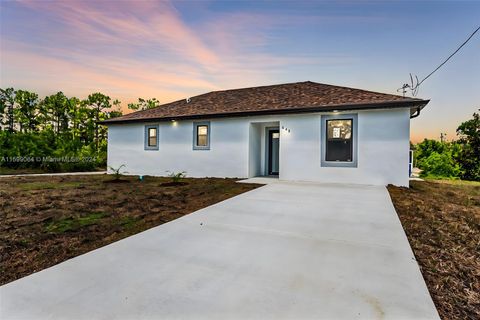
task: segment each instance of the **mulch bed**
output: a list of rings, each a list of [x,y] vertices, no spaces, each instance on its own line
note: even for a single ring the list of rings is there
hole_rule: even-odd
[[[387,187],[420,267],[430,293],[442,319],[480,319],[480,184],[455,181],[412,181],[409,189],[391,186]]]
[[[144,182],[134,177],[121,177],[123,182],[103,183],[113,179],[110,175],[91,176],[10,177],[0,179],[0,285],[4,284],[54,265],[71,258],[137,233],[175,219],[197,210],[258,187],[260,185],[238,183],[233,179],[218,179],[214,178],[196,179],[184,179],[179,183],[172,183],[170,178],[144,177]]]

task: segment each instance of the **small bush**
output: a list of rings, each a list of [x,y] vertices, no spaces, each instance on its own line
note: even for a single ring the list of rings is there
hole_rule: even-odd
[[[121,172],[122,168],[126,167],[126,165],[124,163],[117,168],[115,168],[111,166],[108,167],[112,170],[114,178],[113,180],[115,181],[119,181],[124,173],[129,173],[126,171]]]
[[[173,183],[179,183],[182,179],[186,177],[186,171],[179,172],[177,173],[168,171],[166,172],[169,172],[169,175],[168,175],[171,179]]]

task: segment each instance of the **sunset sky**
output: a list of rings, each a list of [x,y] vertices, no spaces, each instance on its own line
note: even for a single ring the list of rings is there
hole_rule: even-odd
[[[465,2],[357,1],[267,1],[263,2],[203,1],[0,1],[0,61],[1,65],[0,86],[33,91],[43,96],[62,90],[66,95],[84,98],[90,93],[99,91],[122,101],[124,106],[140,97],[147,98],[155,97],[163,103],[215,90],[302,81],[307,80],[396,94],[399,87],[409,80],[409,72],[424,77],[444,60],[480,25],[480,1]],[[441,131],[447,133],[447,139],[455,138],[455,128],[480,108],[480,33],[478,33],[456,56],[422,85],[418,97],[432,100],[420,117],[412,120],[412,140],[417,141],[425,137],[438,138]]]

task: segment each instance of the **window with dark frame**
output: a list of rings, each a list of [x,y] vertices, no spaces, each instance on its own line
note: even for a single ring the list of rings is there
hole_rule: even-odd
[[[157,147],[157,128],[153,127],[149,128],[148,129],[148,144],[147,142],[148,147]]]
[[[328,161],[349,162],[353,162],[353,119],[335,119],[331,120],[326,120],[326,145],[325,160]]]
[[[196,146],[201,147],[208,147],[208,125],[197,125],[196,128]]]

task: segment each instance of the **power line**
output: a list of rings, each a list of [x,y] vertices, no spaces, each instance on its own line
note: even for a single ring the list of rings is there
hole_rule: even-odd
[[[416,85],[418,86],[422,84],[422,83],[432,75],[439,69],[449,60],[468,42],[480,29],[480,27],[478,27],[468,38],[468,39],[459,46],[449,57],[434,70],[422,80]]]
[[[453,53],[436,68],[424,78],[419,82],[417,77],[415,76],[416,80],[416,84],[414,86],[413,81],[414,83],[413,78],[411,74],[410,75],[411,81],[411,85],[407,84],[404,84],[401,88],[396,91],[398,91],[402,90],[405,96],[406,90],[411,90],[413,95],[415,96],[417,94],[419,86],[426,80],[431,76],[438,70],[454,56],[457,52],[461,50],[461,48],[467,44],[470,40],[480,29],[480,27],[479,26],[454,52]]]

